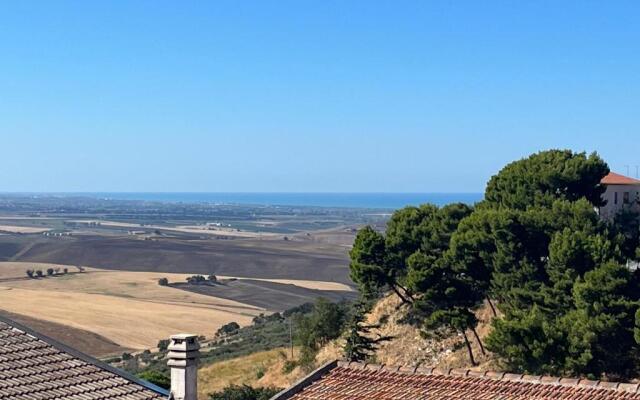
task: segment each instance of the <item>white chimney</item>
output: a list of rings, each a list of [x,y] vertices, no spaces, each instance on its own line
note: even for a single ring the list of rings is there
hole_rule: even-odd
[[[197,400],[197,367],[199,355],[199,343],[196,335],[190,334],[171,335],[171,341],[168,347],[168,365],[171,369],[171,397],[176,400]]]

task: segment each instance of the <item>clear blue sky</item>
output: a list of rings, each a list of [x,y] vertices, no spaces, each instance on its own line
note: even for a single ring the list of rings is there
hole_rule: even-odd
[[[237,191],[464,192],[482,191],[488,177],[509,161],[538,150],[557,147],[600,152],[615,170],[626,173],[625,165],[640,165],[640,2],[634,1],[321,1],[83,1],[5,1],[0,4],[0,191]]]

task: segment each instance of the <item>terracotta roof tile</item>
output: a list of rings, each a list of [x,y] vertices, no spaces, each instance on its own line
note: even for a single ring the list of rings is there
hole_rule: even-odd
[[[461,400],[550,400],[554,399],[569,400],[640,400],[640,385],[542,376],[488,372],[479,372],[461,369],[444,371],[422,368],[395,368],[339,362],[324,367],[313,374],[313,379],[301,381],[298,385],[275,396],[274,400]]]
[[[612,185],[640,185],[640,180],[632,178],[619,174],[612,172],[611,171],[608,175],[601,179],[601,184]]]
[[[0,317],[0,400],[127,400],[153,400],[166,398],[165,392],[89,357],[71,349],[9,320]]]

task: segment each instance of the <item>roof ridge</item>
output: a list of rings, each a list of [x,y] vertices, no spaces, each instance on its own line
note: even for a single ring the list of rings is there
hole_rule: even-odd
[[[477,371],[467,368],[454,368],[444,369],[433,367],[424,367],[419,364],[413,367],[405,366],[388,366],[384,364],[374,364],[359,362],[339,360],[336,366],[344,368],[407,374],[434,375],[477,378],[518,383],[544,384],[546,385],[598,389],[635,393],[640,393],[640,383],[632,383],[616,382],[578,378],[557,377],[544,375],[535,375],[512,373],[496,371]]]

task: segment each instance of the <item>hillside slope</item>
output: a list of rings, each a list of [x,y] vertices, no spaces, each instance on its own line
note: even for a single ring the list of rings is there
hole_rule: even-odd
[[[463,367],[478,370],[499,370],[496,359],[489,353],[483,355],[477,343],[473,339],[472,346],[475,357],[479,364],[472,368],[462,336],[454,336],[439,340],[425,338],[417,328],[401,322],[404,312],[396,296],[390,295],[380,300],[367,316],[368,323],[382,325],[374,334],[393,336],[393,340],[381,344],[371,362],[392,366],[431,366],[441,368],[456,368]],[[200,400],[207,400],[207,394],[231,384],[246,384],[254,386],[288,387],[307,374],[300,366],[286,372],[287,360],[291,360],[289,349],[282,348],[252,354],[212,364],[199,370]],[[342,349],[345,340],[341,338],[331,342],[320,350],[316,358],[315,367],[330,361],[343,358]],[[478,333],[481,338],[485,338],[489,331],[492,314],[489,306],[483,306],[476,311],[479,319]]]

